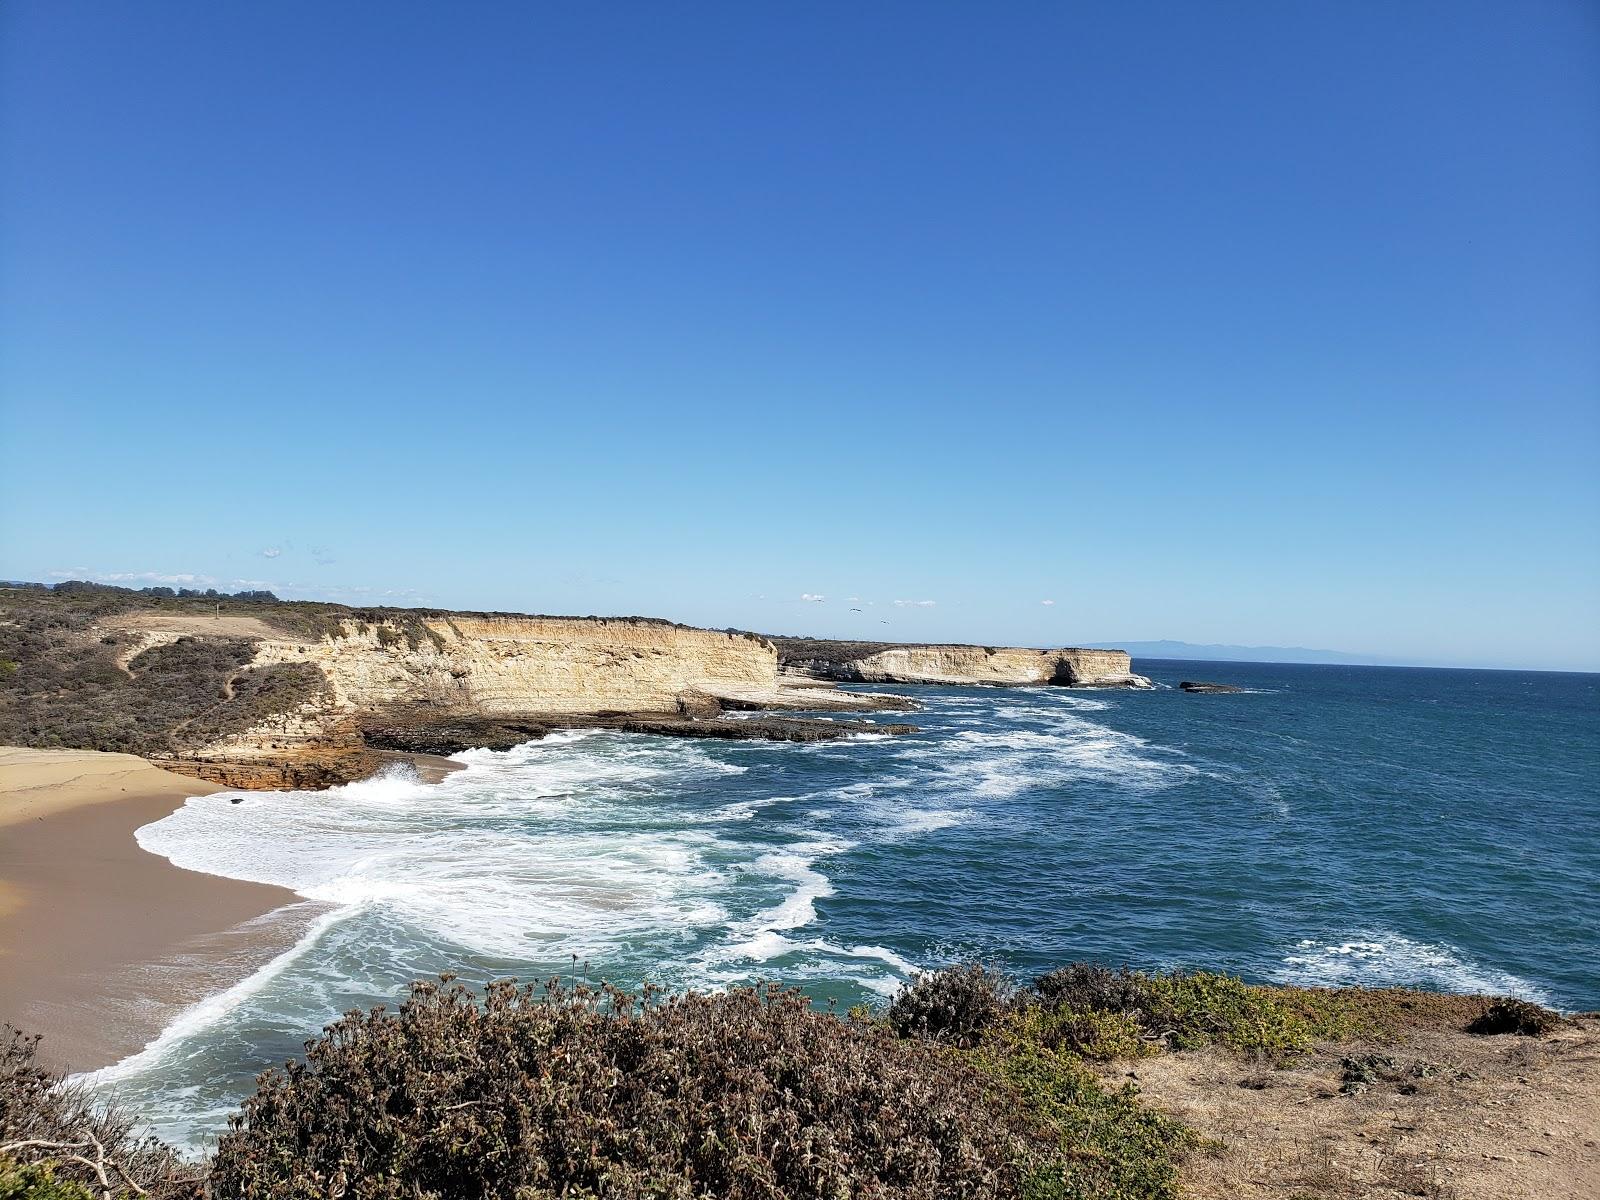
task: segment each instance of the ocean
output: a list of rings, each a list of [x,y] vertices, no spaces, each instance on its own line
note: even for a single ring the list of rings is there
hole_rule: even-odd
[[[400,771],[321,793],[214,793],[139,831],[140,845],[186,868],[293,888],[305,901],[273,916],[303,931],[295,947],[239,984],[181,1015],[145,1051],[91,1078],[177,1143],[200,1148],[217,1134],[263,1067],[284,1060],[344,1010],[397,1000],[408,981],[450,970],[469,980],[563,976],[682,989],[771,980],[803,986],[820,1003],[881,1002],[917,970],[975,957],[1025,977],[1081,958],[1145,968],[1208,967],[1267,982],[1390,985],[1517,995],[1567,1009],[1600,1009],[1600,675],[1140,660],[1134,667],[1163,685],[1155,692],[1012,688],[889,688],[920,700],[919,735],[809,744],[692,741],[608,732],[566,731],[504,752],[466,751],[463,770],[432,786]],[[1239,695],[1187,695],[1173,686],[1191,677],[1237,684]]]

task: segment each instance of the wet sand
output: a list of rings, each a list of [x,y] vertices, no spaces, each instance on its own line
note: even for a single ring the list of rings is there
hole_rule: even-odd
[[[188,797],[222,790],[202,781],[162,771],[133,756],[74,751],[20,750],[0,747],[0,1020],[44,1036],[40,1055],[51,1066],[80,1072],[106,1066],[142,1048],[183,1008],[243,978],[293,944],[317,910],[287,890],[182,870],[138,847],[133,831],[174,811]]]

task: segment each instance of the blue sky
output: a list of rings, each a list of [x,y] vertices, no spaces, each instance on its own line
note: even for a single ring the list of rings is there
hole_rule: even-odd
[[[0,577],[259,582],[288,596],[560,612],[641,613],[778,632],[1043,643],[1155,638],[1319,646],[1435,663],[1600,668],[1600,8],[1588,3],[562,5],[77,3],[14,0],[0,10]]]

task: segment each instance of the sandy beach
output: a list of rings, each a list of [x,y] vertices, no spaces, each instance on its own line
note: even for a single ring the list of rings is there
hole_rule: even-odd
[[[182,870],[137,847],[135,830],[172,812],[187,798],[220,790],[202,781],[162,771],[133,756],[70,750],[32,750],[0,747],[0,1020],[45,1037],[40,1052],[50,1065],[76,1071],[96,1069],[141,1049],[181,1009],[244,977],[292,943],[313,914],[287,890]]]

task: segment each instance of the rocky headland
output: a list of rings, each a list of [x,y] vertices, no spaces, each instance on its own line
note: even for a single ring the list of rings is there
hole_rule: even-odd
[[[601,727],[669,736],[800,741],[914,733],[916,726],[875,720],[872,713],[918,708],[908,696],[841,689],[839,683],[1149,687],[1122,651],[848,642],[768,637],[743,631],[696,628],[654,618],[562,617],[282,602],[266,594],[215,597],[159,595],[89,584],[0,588],[0,743],[136,753],[165,768],[232,788],[323,788],[370,774],[397,753],[447,754],[474,747],[505,748],[561,728]]]
[[[1130,657],[1126,651],[1072,648],[1041,649],[950,644],[914,644],[842,641],[774,637],[783,674],[839,682],[874,683],[1013,686],[1042,684],[1070,687],[1151,688],[1151,681],[1132,672]]]
[[[470,747],[505,748],[561,728],[600,727],[670,736],[801,741],[915,733],[915,725],[875,720],[872,713],[918,708],[907,696],[840,689],[839,682],[1147,687],[1121,651],[910,645],[767,638],[750,632],[696,628],[653,618],[560,617],[280,602],[271,596],[179,597],[87,584],[0,588],[0,659],[9,664],[0,694],[0,742],[133,753],[169,769],[233,788],[319,788],[369,775],[397,753],[449,754]]]

